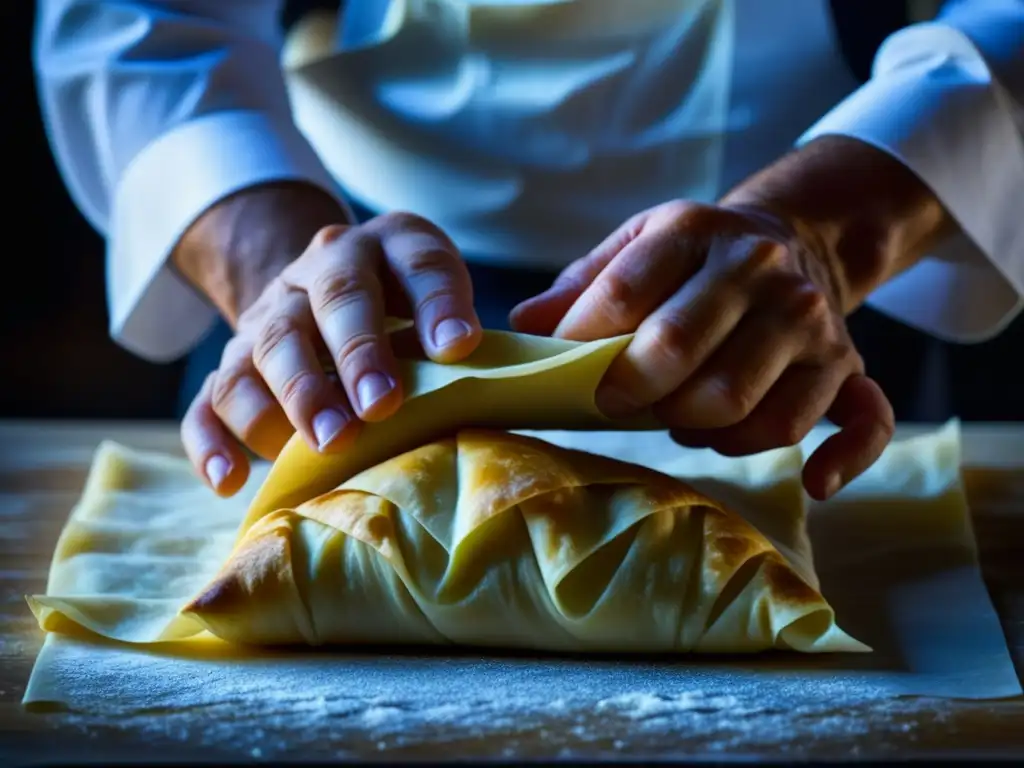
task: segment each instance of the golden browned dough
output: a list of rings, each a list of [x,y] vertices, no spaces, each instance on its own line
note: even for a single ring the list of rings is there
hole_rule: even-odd
[[[752,652],[775,648],[812,652],[866,650],[836,626],[832,610],[818,591],[804,580],[762,534],[740,517],[681,481],[649,469],[499,431],[463,430],[453,438],[433,442],[367,469],[335,489],[257,519],[248,527],[218,575],[181,611],[219,637],[244,644],[448,643],[571,651],[683,652]]]

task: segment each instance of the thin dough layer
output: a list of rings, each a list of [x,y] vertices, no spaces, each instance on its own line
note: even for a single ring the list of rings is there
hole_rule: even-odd
[[[319,454],[293,435],[245,510],[254,482],[238,498],[218,500],[193,476],[185,460],[137,452],[108,443],[100,447],[85,491],[56,547],[46,594],[28,598],[42,628],[51,632],[90,632],[130,644],[224,639],[251,644],[308,643],[454,643],[573,651],[752,651],[775,647],[824,652],[867,650],[836,627],[831,609],[818,592],[799,481],[801,452],[798,447],[732,461],[712,474],[722,481],[706,492],[728,504],[715,503],[683,482],[644,467],[561,448],[544,441],[508,435],[504,429],[613,430],[648,465],[686,456],[684,464],[665,471],[696,482],[707,457],[677,448],[663,432],[628,435],[624,431],[657,428],[648,414],[613,424],[596,409],[594,392],[614,357],[631,341],[629,336],[584,343],[487,331],[478,349],[459,365],[441,365],[400,352],[406,402],[392,419],[364,425],[354,445],[339,454]],[[400,350],[404,322],[388,325]]]
[[[646,468],[501,432],[467,430],[378,464],[323,495],[262,517],[247,530],[220,574],[182,611],[214,634],[232,642],[254,644],[446,643],[568,651],[663,652],[753,652],[776,648],[810,652],[867,650],[837,627],[830,606],[753,526],[681,481]]]
[[[458,364],[437,364],[417,355],[400,355],[399,363],[406,399],[398,413],[383,421],[364,424],[352,450],[323,454],[311,449],[299,435],[293,435],[272,466],[271,471],[253,501],[242,529],[246,530],[262,516],[298,504],[334,488],[357,473],[403,453],[452,434],[462,428],[529,429],[574,429],[661,430],[661,426],[646,413],[627,421],[610,421],[595,405],[595,390],[613,360],[630,342],[632,335],[583,343],[512,333],[486,331],[476,351]],[[408,324],[397,320],[389,326],[400,349]]]

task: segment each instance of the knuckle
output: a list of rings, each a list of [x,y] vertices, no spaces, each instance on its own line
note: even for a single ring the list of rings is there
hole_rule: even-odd
[[[705,206],[681,199],[674,199],[663,204],[659,209],[659,213],[677,221],[681,224],[685,224],[685,220],[689,218],[699,218],[705,213]]]
[[[553,293],[574,294],[582,294],[588,286],[587,281],[577,276],[563,274],[555,278],[551,285],[550,289]]]
[[[266,317],[274,312],[278,306],[288,301],[290,296],[295,293],[295,289],[286,281],[285,274],[298,262],[291,262],[280,275],[269,282],[253,303],[239,315],[237,326],[240,333],[235,336],[249,334],[259,329],[265,321]]]
[[[298,333],[298,328],[293,318],[288,315],[276,315],[267,321],[256,336],[253,345],[251,356],[252,362],[258,369],[262,370],[271,354],[284,342],[290,337]]]
[[[341,239],[345,245],[345,249],[342,253],[364,253],[376,250],[380,244],[380,239],[377,234],[365,227],[348,227],[342,235]],[[343,264],[346,259],[343,257],[341,260]]]
[[[800,444],[811,430],[816,420],[811,414],[797,413],[782,419],[775,427],[775,432],[777,445],[790,447]]]
[[[356,371],[355,369],[361,365],[360,361],[373,356],[379,340],[375,334],[367,332],[353,334],[345,340],[338,351],[336,363],[340,375],[347,380],[354,380]]]
[[[761,278],[776,272],[785,264],[788,256],[788,250],[784,244],[762,238],[752,239],[748,247],[742,249],[740,256],[736,260],[732,271],[734,280],[742,282]]]
[[[337,268],[322,272],[312,282],[310,289],[310,297],[315,310],[327,310],[337,308],[366,297],[369,289],[367,282],[359,272],[350,268]]]
[[[788,255],[788,250],[785,245],[770,240],[760,239],[751,248],[748,261],[749,268],[757,274],[774,271],[784,264]]]
[[[211,398],[217,379],[219,373],[215,370],[209,373],[205,378],[202,386],[200,390],[200,397],[205,396]]]
[[[677,242],[685,243],[708,233],[713,228],[708,226],[709,217],[706,206],[682,200],[673,200],[660,206],[654,211],[654,215],[646,220],[660,229],[664,235],[671,238]],[[634,229],[635,234],[639,234],[638,230]]]
[[[571,290],[580,291],[584,290],[591,281],[587,279],[587,272],[590,260],[587,256],[574,261],[567,266],[557,275],[552,284],[552,288],[563,290]]]
[[[209,394],[210,403],[215,413],[222,414],[229,404],[240,381],[253,373],[253,362],[250,343],[246,338],[236,335],[226,343],[219,368],[208,376],[205,386]]]
[[[731,378],[725,379],[716,378],[710,385],[710,393],[717,406],[716,410],[729,424],[739,422],[752,412],[756,402],[756,394],[749,385]]]
[[[684,355],[684,350],[694,349],[694,334],[690,332],[686,325],[672,318],[664,317],[658,319],[651,328],[649,345],[651,349],[661,356],[670,360],[680,360]]]
[[[375,263],[380,245],[379,237],[364,226],[330,225],[316,234],[324,246],[331,245],[320,249],[312,248],[307,252],[314,258],[310,259],[299,258],[286,267],[283,274],[287,275],[293,271],[290,282],[308,293],[314,292],[322,276],[341,270],[357,271],[359,263]],[[289,285],[289,290],[296,290]]]
[[[348,226],[340,224],[332,224],[321,228],[314,236],[311,243],[313,247],[318,248],[326,247],[339,240],[352,228]]]
[[[282,383],[279,394],[279,399],[283,407],[291,411],[299,410],[304,402],[308,401],[316,395],[320,386],[320,379],[312,370],[303,369],[293,373]]]
[[[435,274],[442,278],[453,279],[456,260],[452,253],[438,246],[432,239],[427,242],[416,243],[404,257],[402,266],[413,275],[428,274]]]
[[[597,300],[597,306],[603,315],[616,327],[630,327],[637,318],[635,309],[637,305],[638,293],[635,286],[620,276],[613,273],[599,278],[596,285],[598,293]]]
[[[820,352],[825,356],[834,355],[833,348],[844,348],[849,345],[842,319],[835,311],[827,294],[819,288],[802,279],[798,281],[787,281],[775,296],[780,305],[778,318],[787,330],[801,335],[806,349],[813,354]]]
[[[676,199],[663,204],[658,210],[659,217],[663,216],[670,223],[669,230],[680,235],[688,235],[694,233],[703,233],[715,228],[715,224],[721,220],[721,209],[704,204],[691,201]]]
[[[210,388],[210,402],[215,413],[223,415],[229,405],[236,388],[240,380],[247,373],[240,365],[228,368],[222,369],[217,372]]]
[[[377,225],[387,231],[392,232],[414,229],[428,229],[432,231],[434,227],[428,220],[416,214],[405,211],[394,211],[379,216],[376,220]]]
[[[853,373],[863,371],[863,361],[860,355],[850,344],[839,341],[832,341],[824,346],[820,359],[825,366],[834,370]]]
[[[247,366],[251,363],[252,349],[251,341],[243,335],[235,334],[225,345],[222,353],[221,368],[241,366]]]
[[[198,392],[189,404],[182,421],[181,435],[184,437],[188,431],[187,424],[198,422],[206,410],[214,408],[213,398],[218,372],[215,370],[206,375]]]
[[[828,296],[816,286],[805,284],[793,289],[789,298],[789,310],[794,320],[803,326],[812,327],[824,327],[831,324],[832,308]]]

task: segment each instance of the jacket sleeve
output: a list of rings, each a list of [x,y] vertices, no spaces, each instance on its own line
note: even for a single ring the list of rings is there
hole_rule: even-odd
[[[33,54],[44,121],[62,177],[79,209],[106,238],[107,294],[112,338],[129,350],[152,361],[170,361],[189,351],[214,321],[217,312],[167,265],[168,256],[184,231],[208,206],[249,185],[276,180],[305,180],[339,196],[335,183],[294,124],[279,61],[281,0],[38,0]]]
[[[883,285],[867,300],[871,306],[947,341],[978,342],[998,334],[1020,311],[1024,294],[1024,0],[957,0],[945,3],[934,21],[912,25],[891,36],[876,54],[871,80],[841,103],[801,137],[800,144],[830,133],[858,138],[888,152],[914,171],[937,195],[959,226],[958,232],[917,265]]]

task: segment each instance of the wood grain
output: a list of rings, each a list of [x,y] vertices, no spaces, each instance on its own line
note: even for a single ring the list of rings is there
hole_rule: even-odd
[[[141,760],[157,756],[153,749],[162,747],[158,757],[252,758],[253,753],[234,754],[229,731],[214,749],[190,744],[187,719],[178,738],[155,734],[142,718],[127,727],[122,723],[77,726],[68,714],[28,714],[19,703],[42,637],[22,598],[25,594],[43,591],[50,557],[67,514],[78,497],[95,448],[101,439],[111,439],[134,447],[180,453],[176,429],[169,424],[0,422],[0,751],[14,762]],[[937,754],[979,757],[1024,756],[1024,701],[938,703],[921,698],[896,709],[868,703],[843,715],[886,722],[877,737],[828,734],[794,743],[782,738],[757,754],[763,757],[920,757]],[[985,578],[1005,632],[1020,676],[1024,677],[1024,425],[968,425],[964,427],[964,475]],[[345,736],[344,753],[351,757],[500,758],[507,745],[514,744],[516,758],[551,758],[572,747],[576,757],[607,752],[704,755],[705,743],[674,733],[670,744],[654,742],[620,723],[608,722],[606,739],[573,745],[570,728],[554,728],[532,735],[515,732],[446,733],[442,747],[430,740],[392,745],[382,754],[379,743]],[[300,759],[334,755],[343,746],[325,740],[314,749],[288,755]],[[273,723],[238,723],[238,729],[264,728],[271,735]],[[925,427],[901,428],[904,437]]]

